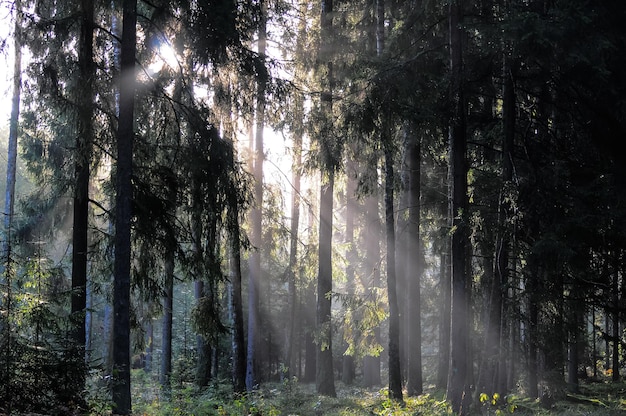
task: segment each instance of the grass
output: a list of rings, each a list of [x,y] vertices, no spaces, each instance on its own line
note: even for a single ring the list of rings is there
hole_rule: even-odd
[[[165,416],[213,416],[321,416],[388,416],[418,416],[440,416],[452,414],[442,392],[431,390],[418,397],[405,398],[404,404],[389,399],[386,389],[366,389],[337,383],[337,398],[317,396],[314,385],[291,381],[280,383],[268,383],[252,393],[234,396],[228,381],[219,382],[201,391],[189,384],[179,384],[174,386],[168,400],[159,387],[157,380],[141,370],[133,370],[132,391],[134,416]],[[501,416],[510,414],[524,416],[611,416],[626,415],[626,384],[598,382],[581,385],[581,394],[568,396],[547,406],[539,401],[512,395],[504,398],[482,395],[473,405],[472,415]],[[92,415],[110,415],[110,407],[103,398],[103,394],[92,394]]]

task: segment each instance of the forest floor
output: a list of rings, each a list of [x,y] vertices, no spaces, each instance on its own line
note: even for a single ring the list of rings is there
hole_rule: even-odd
[[[168,399],[161,390],[157,381],[141,370],[133,370],[133,415],[164,416],[193,415],[200,416],[209,415],[228,416],[232,415],[251,416],[296,416],[407,415],[439,416],[452,414],[442,392],[431,389],[421,396],[406,398],[402,404],[390,400],[385,389],[369,389],[337,383],[337,398],[321,397],[316,394],[314,384],[290,382],[264,384],[255,392],[240,396],[233,396],[229,382],[218,383],[200,392],[193,385],[175,384]],[[501,416],[510,414],[525,416],[546,416],[550,415],[569,416],[611,416],[626,415],[626,383],[611,383],[606,381],[582,384],[580,395],[563,395],[560,400],[540,401],[513,395],[504,398],[481,395],[476,399],[471,415],[488,415]],[[103,400],[97,400],[92,402],[93,416],[110,414]]]

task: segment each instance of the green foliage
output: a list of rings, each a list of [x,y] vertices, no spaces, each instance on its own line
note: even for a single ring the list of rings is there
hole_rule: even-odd
[[[0,390],[0,409],[24,412],[42,412],[53,415],[67,414],[85,408],[82,381],[87,370],[81,348],[72,344],[70,333],[71,326],[70,317],[67,313],[69,297],[69,293],[59,286],[59,269],[53,266],[49,260],[42,258],[31,258],[22,263],[17,263],[18,267],[16,273],[11,267],[8,272],[16,274],[7,280],[11,288],[3,302],[2,320],[3,339],[0,349],[0,378],[2,386]]]

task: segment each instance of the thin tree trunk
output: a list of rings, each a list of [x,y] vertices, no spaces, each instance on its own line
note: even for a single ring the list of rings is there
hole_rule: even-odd
[[[440,281],[442,300],[440,307],[439,342],[437,376],[436,387],[439,389],[445,389],[447,385],[450,359],[450,327],[451,319],[450,315],[451,307],[451,279],[450,272],[451,268],[449,260],[449,250],[445,250],[440,256]]]
[[[292,193],[290,235],[290,253],[288,271],[288,322],[285,357],[285,364],[287,367],[287,377],[290,378],[295,375],[295,360],[294,349],[296,334],[296,323],[298,319],[297,313],[297,277],[298,273],[297,269],[298,249],[298,237],[300,214],[300,196],[301,180],[300,169],[302,162],[302,136],[297,133],[294,139],[294,158],[292,164]]]
[[[315,282],[310,282],[304,291],[303,301],[304,315],[304,326],[305,368],[303,381],[310,382],[315,381],[317,365],[316,361],[317,355],[317,346],[314,341],[316,308]],[[315,243],[312,231],[314,227],[314,220],[315,216],[313,210],[313,204],[309,205],[308,222],[308,230],[310,230],[309,239],[309,246],[313,247]]]
[[[117,138],[116,199],[115,232],[114,289],[113,360],[114,364],[113,379],[113,407],[116,414],[125,415],[131,413],[130,374],[130,272],[131,254],[132,182],[133,138],[134,134],[135,66],[137,5],[135,0],[123,0],[123,25],[121,47],[120,108]]]
[[[620,343],[621,339],[620,334],[620,307],[619,284],[619,270],[620,262],[618,253],[614,251],[613,255],[615,256],[612,284],[612,339],[613,343],[612,356],[612,382],[618,382],[620,378]]]
[[[423,256],[421,244],[420,225],[420,196],[421,192],[420,179],[421,173],[420,169],[421,155],[420,141],[412,129],[408,131],[407,146],[409,198],[408,203],[409,217],[408,221],[407,258],[407,290],[409,294],[408,309],[409,322],[407,327],[408,333],[408,344],[410,348],[407,365],[408,365],[407,391],[409,396],[414,396],[422,394],[423,390],[421,338],[421,276],[423,268]]]
[[[165,253],[164,276],[163,316],[162,321],[162,347],[161,364],[160,381],[161,387],[166,395],[169,396],[171,389],[172,355],[173,304],[174,268],[174,260],[173,251]]]
[[[355,295],[355,266],[357,258],[354,235],[355,226],[356,204],[356,164],[352,156],[349,154],[346,164],[346,174],[347,178],[346,191],[345,237],[344,241],[346,245],[346,291],[349,298]],[[354,382],[355,374],[354,358],[353,354],[346,354],[344,351],[342,362],[342,380],[346,385],[350,385]],[[354,332],[358,329],[353,327],[353,337],[352,342],[356,342],[358,335]],[[343,341],[346,348],[349,342],[347,339]],[[350,310],[350,314],[356,311]]]
[[[15,191],[16,183],[17,161],[18,127],[20,110],[22,68],[22,31],[21,27],[22,23],[22,9],[21,0],[15,0],[14,44],[14,58],[11,109],[9,128],[6,182],[4,216],[3,222],[4,228],[4,232],[6,237],[3,243],[2,260],[2,267],[0,267],[0,276],[5,277],[2,271],[6,271],[7,281],[2,283],[9,285],[8,277],[11,271],[11,234],[14,215]],[[0,335],[4,330],[4,322],[0,322]],[[4,296],[0,297],[0,306],[3,306]]]

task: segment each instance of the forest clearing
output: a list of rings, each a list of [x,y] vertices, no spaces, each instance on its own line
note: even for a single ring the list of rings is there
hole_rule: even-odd
[[[626,8],[620,0],[52,0],[4,0],[0,2],[0,206],[0,415],[626,415]]]

